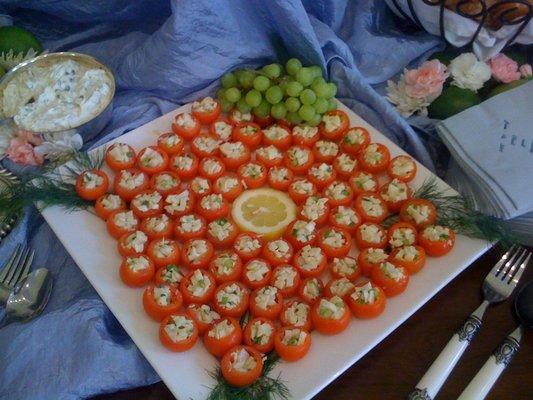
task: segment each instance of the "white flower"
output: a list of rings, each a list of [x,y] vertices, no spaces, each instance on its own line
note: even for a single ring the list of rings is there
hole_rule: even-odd
[[[491,69],[485,62],[479,61],[473,53],[464,53],[452,60],[449,66],[449,70],[453,79],[452,84],[460,88],[476,91],[482,88],[485,82],[487,82],[491,77]]]
[[[45,141],[40,145],[35,147],[34,151],[49,160],[56,160],[69,153],[75,150],[79,150],[83,144],[83,138],[74,130],[69,130],[45,135],[44,136]]]
[[[430,104],[429,99],[420,98],[420,99],[409,96],[406,91],[406,84],[403,74],[397,84],[390,80],[387,83],[387,99],[396,106],[396,108],[403,117],[408,117],[416,113],[425,116],[427,115],[427,108]]]

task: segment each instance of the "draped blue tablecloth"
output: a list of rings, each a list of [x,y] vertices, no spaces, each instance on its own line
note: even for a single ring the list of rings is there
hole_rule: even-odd
[[[44,43],[44,48],[50,51],[72,50],[91,54],[108,65],[115,72],[118,88],[112,120],[103,131],[84,138],[88,149],[101,144],[147,122],[179,105],[213,92],[221,74],[238,67],[253,67],[293,56],[322,67],[339,88],[338,97],[355,111],[431,169],[433,164],[424,138],[417,135],[376,90],[388,79],[401,72],[406,65],[416,62],[442,47],[440,40],[398,21],[380,0],[196,0],[192,1],[162,0],[24,0],[0,0],[0,22],[8,20],[32,30]],[[0,329],[0,400],[77,399],[157,382],[159,378],[112,315],[41,217],[34,209],[28,211],[17,227],[0,246],[0,266],[18,243],[27,242],[37,251],[34,266],[46,266],[52,271],[55,286],[49,305],[41,317],[27,324],[12,324]]]

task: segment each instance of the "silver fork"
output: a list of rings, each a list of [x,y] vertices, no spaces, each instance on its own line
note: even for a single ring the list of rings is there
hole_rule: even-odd
[[[489,305],[500,302],[508,298],[517,285],[531,257],[531,253],[527,250],[515,245],[508,250],[495,265],[486,277],[482,285],[484,300],[480,306],[470,315],[448,343],[418,383],[415,390],[409,395],[408,400],[433,400],[464,352],[481,327],[483,315]]]
[[[34,250],[29,249],[24,245],[17,245],[11,256],[6,264],[0,272],[0,303],[5,304],[10,293],[18,282],[28,274],[31,265],[34,257]]]

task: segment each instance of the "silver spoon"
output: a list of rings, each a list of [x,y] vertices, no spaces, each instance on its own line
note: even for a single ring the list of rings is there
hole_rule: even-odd
[[[29,274],[18,283],[10,294],[6,304],[6,314],[0,325],[2,327],[16,321],[25,322],[35,317],[41,313],[47,304],[52,290],[52,279],[49,271],[45,268],[39,268]]]

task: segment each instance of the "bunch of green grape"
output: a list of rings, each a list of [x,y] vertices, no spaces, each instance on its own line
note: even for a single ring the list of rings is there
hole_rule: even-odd
[[[337,91],[335,83],[329,83],[323,78],[321,68],[317,65],[305,67],[297,58],[291,58],[286,62],[285,67],[278,63],[268,64],[257,70],[243,69],[225,74],[221,79],[221,87],[217,92],[217,97],[221,104],[222,111],[227,112],[235,108],[242,113],[251,113],[264,119],[270,115],[275,119],[285,119],[293,124],[306,124],[315,126],[319,124],[324,113],[336,108],[334,97]]]

